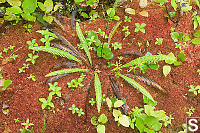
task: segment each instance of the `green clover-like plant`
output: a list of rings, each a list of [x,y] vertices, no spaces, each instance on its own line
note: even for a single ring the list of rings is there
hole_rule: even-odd
[[[135,31],[136,32],[142,31],[140,32],[145,33],[145,29],[143,28],[147,25],[145,23],[139,24],[140,23],[135,23],[136,26]]]
[[[61,87],[56,86],[59,84],[56,82],[53,84],[49,83],[49,87],[50,85],[49,90],[52,91],[48,94],[53,96],[55,94],[60,97],[61,97],[61,91],[60,93]]]

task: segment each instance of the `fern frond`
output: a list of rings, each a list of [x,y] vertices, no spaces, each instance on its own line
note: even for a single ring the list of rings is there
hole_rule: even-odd
[[[154,101],[153,97],[151,95],[143,86],[138,83],[133,79],[119,73],[119,76],[123,78],[124,79],[135,88],[138,90],[149,99],[153,101]]]
[[[81,43],[84,50],[88,58],[91,65],[92,65],[92,62],[91,57],[87,43],[85,38],[82,33],[80,26],[78,22],[76,22],[76,31]]]
[[[47,77],[59,75],[71,73],[78,72],[85,72],[89,70],[87,69],[74,68],[72,69],[68,69],[58,70],[50,73],[44,76]]]
[[[109,33],[108,43],[109,45],[113,36],[117,30],[117,29],[120,25],[122,23],[122,19],[121,21],[117,22],[113,28],[112,29],[110,35]]]
[[[162,54],[154,55],[146,55],[135,59],[126,64],[125,64],[122,66],[120,67],[122,68],[137,65],[135,66],[139,66],[145,64],[155,64],[159,61],[165,60],[166,63],[171,64],[176,60],[177,60],[175,56],[174,57],[173,53],[171,53],[167,55]]]
[[[94,83],[95,88],[96,100],[97,108],[99,114],[100,112],[101,105],[102,99],[102,94],[101,87],[101,83],[99,78],[97,72],[95,72],[95,76]]]
[[[59,49],[53,47],[40,46],[36,47],[29,48],[36,51],[42,51],[57,55],[59,55],[59,56],[68,58],[69,60],[73,60],[78,62],[82,64],[82,62],[74,56],[69,53]]]

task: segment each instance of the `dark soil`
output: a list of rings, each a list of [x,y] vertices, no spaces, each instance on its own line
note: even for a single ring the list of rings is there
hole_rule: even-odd
[[[39,52],[39,57],[34,65],[30,65],[30,68],[24,73],[19,73],[19,68],[22,67],[28,57],[29,50],[26,42],[36,38],[39,45],[44,45],[38,40],[43,36],[35,31],[40,29],[41,25],[35,22],[31,33],[27,33],[21,25],[13,26],[8,26],[4,34],[0,39],[1,44],[0,51],[12,44],[15,46],[15,50],[21,47],[15,54],[19,55],[16,61],[5,63],[7,64],[1,66],[3,78],[12,80],[12,83],[6,91],[0,93],[0,102],[9,105],[9,111],[7,115],[0,112],[0,133],[10,128],[10,132],[15,133],[22,127],[20,123],[25,122],[28,117],[31,123],[34,123],[34,132],[40,133],[45,117],[47,120],[45,133],[59,133],[78,132],[76,133],[89,132],[91,133],[96,132],[96,128],[90,123],[90,118],[95,115],[98,115],[96,107],[88,104],[87,113],[88,111],[88,121],[84,122],[85,116],[78,117],[77,115],[72,115],[71,111],[67,109],[74,104],[80,108],[85,108],[85,102],[87,94],[87,90],[83,88],[78,88],[73,91],[66,86],[68,82],[79,77],[80,73],[73,74],[58,80],[58,86],[62,87],[62,97],[65,101],[63,106],[61,103],[62,99],[60,98],[53,97],[53,102],[55,105],[55,114],[48,110],[44,111],[41,107],[41,102],[39,102],[39,98],[46,98],[50,94],[48,90],[49,86],[45,84],[46,79],[45,75],[49,73],[51,68],[58,63],[59,63],[65,60],[59,57],[56,59],[50,54],[43,52]],[[188,92],[189,86],[192,85],[199,85],[200,76],[197,72],[197,69],[200,69],[200,46],[188,43],[184,49],[187,56],[186,61],[179,66],[171,66],[172,70],[168,76],[164,77],[161,67],[157,70],[149,70],[143,74],[137,70],[136,74],[140,75],[144,75],[154,80],[168,91],[168,95],[161,94],[160,92],[151,87],[147,86],[140,82],[151,94],[158,103],[156,107],[157,110],[164,110],[169,115],[173,115],[172,125],[162,129],[164,133],[168,133],[177,132],[176,129],[185,123],[187,115],[186,113],[192,105],[195,109],[193,116],[198,117],[200,112],[200,97]],[[123,48],[119,50],[113,50],[114,58],[110,60],[112,64],[118,61],[117,56],[126,51],[134,50],[139,52],[141,48],[143,53],[150,52],[154,55],[161,51],[164,55],[172,52],[176,55],[181,51],[175,48],[175,45],[170,36],[170,28],[173,27],[182,32],[191,36],[193,35],[192,11],[181,16],[179,24],[176,28],[175,24],[171,24],[163,17],[166,13],[165,9],[153,4],[144,9],[149,12],[149,17],[144,17],[138,14],[132,15],[124,14],[123,8],[119,8],[118,15],[123,19],[125,15],[133,17],[131,23],[123,22],[112,39],[112,42],[119,42],[123,44]],[[143,103],[143,99],[141,93],[138,93],[137,90],[127,83],[119,79],[119,84],[123,84],[121,91],[125,97],[130,110],[135,106],[142,107]],[[109,120],[106,125],[106,132],[114,133],[127,132],[132,132],[132,129],[121,126],[118,127],[112,116],[112,112],[109,112],[106,103],[104,103],[101,109],[101,113],[105,113]],[[109,70],[101,69],[99,76],[102,83],[102,92],[108,96],[113,96],[108,75]],[[86,27],[83,31],[95,30],[96,32],[100,28],[104,31],[106,28],[106,21],[103,19],[97,19],[95,23],[88,24],[88,22],[84,22]],[[65,25],[66,33],[61,33],[75,46],[80,43],[77,34],[74,38],[70,29],[70,20],[65,18],[67,25]],[[106,61],[96,56],[94,51],[92,55],[93,64],[95,64],[97,68],[106,68]],[[135,23],[146,23],[145,29],[146,33],[134,33]],[[124,26],[129,26],[131,34],[127,38],[123,40],[124,36],[124,32],[121,32]],[[122,62],[124,64],[135,58],[131,56],[125,56]],[[85,87],[90,82],[91,76],[88,72],[84,82]],[[163,38],[163,44],[159,46],[155,44],[156,38]],[[26,78],[31,74],[36,75],[36,83]],[[107,35],[116,23],[115,20],[108,25]],[[94,87],[88,96],[91,98],[95,98]],[[130,6],[136,10],[137,13],[142,10],[134,6],[135,3]],[[150,46],[144,49],[147,39],[150,43]],[[3,53],[4,59],[10,55],[10,53],[7,54]],[[19,118],[20,122],[16,123],[13,120]],[[142,48],[138,46],[138,42],[142,42]],[[160,66],[166,65],[164,62],[159,62]]]

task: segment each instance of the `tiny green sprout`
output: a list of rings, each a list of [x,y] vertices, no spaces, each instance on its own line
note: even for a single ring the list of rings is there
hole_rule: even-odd
[[[195,88],[194,85],[190,85],[190,88],[192,88],[187,91],[192,92],[197,96],[197,94],[200,94],[200,85],[197,85]]]
[[[122,32],[123,31],[128,31],[129,30],[129,26],[123,26]]]
[[[19,73],[24,72],[25,72],[26,67],[28,69],[30,64],[23,64],[24,66],[20,68],[19,69]]]
[[[17,119],[14,119],[15,123],[20,122],[19,118],[15,118]]]
[[[89,102],[92,106],[97,102],[92,98],[91,99]]]
[[[192,113],[193,114],[195,110],[195,108],[193,108],[192,105],[188,112],[186,112],[188,115],[188,117],[191,117]]]
[[[131,22],[131,18],[133,17],[129,17],[125,16],[125,18],[124,22]]]
[[[68,109],[72,111],[72,114],[76,113],[79,109],[76,107],[75,108],[75,104],[73,104],[72,107],[71,107]]]
[[[4,47],[3,52],[7,53],[9,49],[7,48],[5,48]]]
[[[60,93],[61,87],[56,86],[59,84],[56,82],[53,84],[49,83],[50,88],[48,89],[52,92],[49,93],[49,95],[54,95],[55,94],[60,97],[61,97],[61,91]]]
[[[122,49],[122,44],[117,42],[113,43],[112,42],[112,47],[114,47],[114,50],[121,49]]]
[[[3,75],[1,73],[0,75],[0,79],[3,79]]]
[[[29,118],[28,120],[27,118],[26,123],[21,123],[21,125],[25,126],[25,129],[29,129],[27,128],[31,126],[35,124],[32,123],[29,123]]]
[[[156,40],[155,44],[160,45],[162,44],[163,40],[163,38],[156,38]]]
[[[31,27],[32,29],[32,25],[30,24],[24,24],[23,26],[26,30],[27,31],[30,33],[32,32]]]
[[[26,78],[33,80],[31,81],[36,81],[35,76],[34,77],[31,73],[29,77]]]
[[[125,33],[125,38],[129,36],[130,34],[129,30],[128,32],[127,30]]]
[[[12,53],[12,49],[13,50],[15,46],[10,45],[8,48],[8,50],[9,48]]]
[[[32,64],[34,64],[36,59],[40,56],[37,55],[34,55],[32,53],[28,54],[29,58],[27,59],[26,60],[27,63],[29,61],[32,62]]]
[[[106,101],[105,96],[106,98],[106,94],[102,94],[102,101],[105,102]]]
[[[145,33],[145,29],[143,28],[147,25],[144,23],[143,23],[140,25],[139,23],[135,23],[136,26],[135,31],[136,32],[142,31],[140,32]]]
[[[79,117],[82,115],[86,114],[82,111],[84,109],[80,108],[82,109],[75,111],[77,112]]]
[[[3,58],[2,53],[1,51],[0,54],[0,58]]]
[[[11,59],[17,60],[15,59],[19,56],[14,54],[10,56],[10,60]]]

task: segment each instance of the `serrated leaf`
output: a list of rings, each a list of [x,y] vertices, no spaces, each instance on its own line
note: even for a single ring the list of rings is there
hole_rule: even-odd
[[[81,43],[84,50],[89,60],[90,64],[92,64],[91,56],[89,50],[86,40],[82,33],[80,26],[78,22],[76,22],[76,31]]]
[[[118,75],[124,79],[135,88],[138,90],[144,95],[150,99],[150,100],[155,101],[149,92],[141,85],[135,81],[135,80],[128,77],[124,75],[120,74]]]
[[[165,77],[170,73],[171,69],[172,68],[168,65],[164,65],[166,66],[163,66],[163,73]]]
[[[125,103],[121,100],[117,100],[114,104],[115,109],[116,108],[120,107]]]
[[[98,113],[100,113],[102,98],[101,84],[101,83],[99,78],[97,72],[95,72],[94,86],[95,87],[96,101]]]
[[[129,117],[125,115],[123,115],[119,117],[119,123],[125,127],[129,127],[130,123],[129,122]]]
[[[21,1],[19,0],[7,0],[8,3],[12,6],[20,6],[21,5]]]
[[[50,73],[44,76],[47,77],[54,76],[64,74],[70,73],[81,72],[85,72],[90,70],[87,69],[74,68],[72,69],[68,69],[58,70]]]
[[[26,13],[30,13],[34,12],[37,6],[37,0],[24,0],[22,4],[23,11]]]

